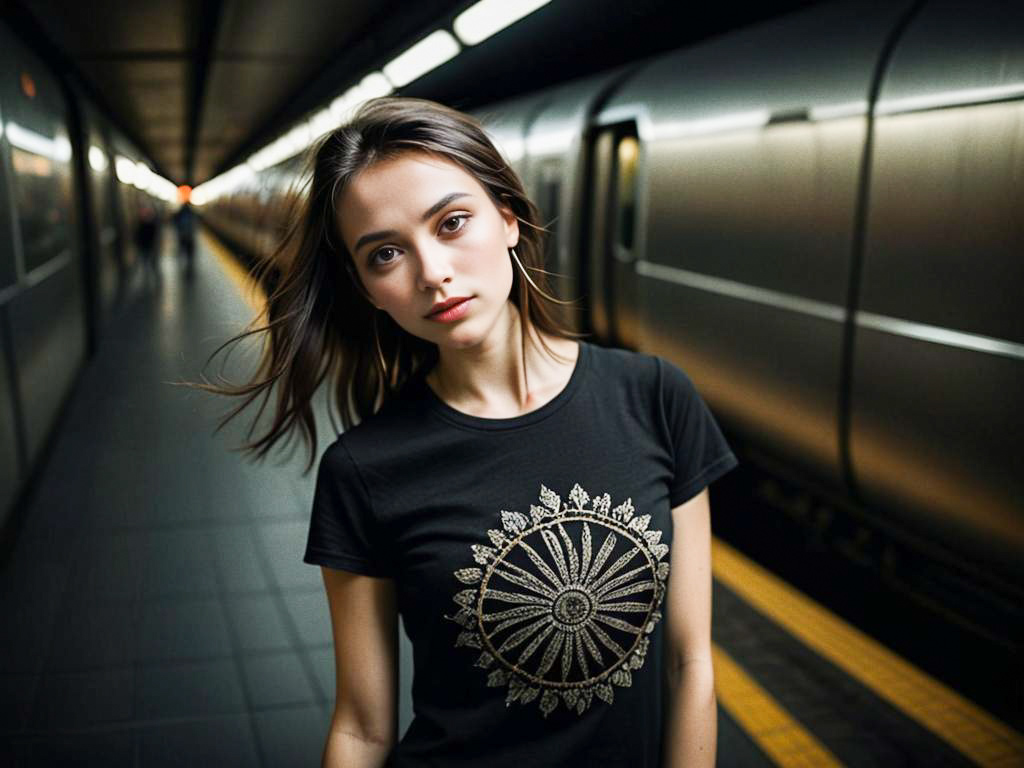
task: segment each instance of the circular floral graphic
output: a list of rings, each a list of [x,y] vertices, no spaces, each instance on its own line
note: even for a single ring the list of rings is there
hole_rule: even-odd
[[[663,532],[648,528],[651,515],[636,515],[630,498],[612,510],[608,493],[592,497],[576,483],[564,504],[557,494],[541,484],[540,505],[531,505],[530,516],[514,511],[501,511],[501,528],[487,531],[492,546],[472,544],[473,559],[479,566],[455,570],[455,577],[467,587],[452,598],[461,607],[454,616],[444,616],[464,628],[454,644],[481,650],[475,665],[489,671],[487,686],[508,688],[506,706],[516,701],[524,705],[539,698],[539,707],[545,718],[563,701],[568,709],[582,715],[590,706],[594,695],[612,705],[615,686],[630,687],[633,672],[642,667],[654,628],[662,616],[660,609],[665,593],[670,564],[662,560],[670,548],[660,541]]]

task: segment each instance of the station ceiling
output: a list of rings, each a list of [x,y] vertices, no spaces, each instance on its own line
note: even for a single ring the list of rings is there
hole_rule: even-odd
[[[476,0],[146,0],[88,0],[79,4],[54,0],[29,0],[14,4],[16,27],[39,37],[151,159],[157,172],[177,183],[200,184],[257,150],[305,113],[320,106],[439,26],[449,26],[453,18]],[[746,4],[695,4],[666,0],[553,0],[548,5],[400,90],[403,94],[436,99],[465,109],[584,75],[693,42],[812,4],[813,0]]]

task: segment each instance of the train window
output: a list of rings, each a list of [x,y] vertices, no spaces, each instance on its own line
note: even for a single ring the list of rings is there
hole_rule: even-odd
[[[73,204],[71,149],[67,128],[64,102],[56,82],[44,72],[25,69],[21,87],[6,86],[4,93],[6,145],[9,151],[12,196],[18,222],[23,256],[23,270],[27,272],[67,252],[72,244],[71,220]],[[31,82],[31,88],[22,86],[26,82]]]
[[[617,230],[619,246],[627,250],[633,249],[636,207],[636,173],[639,150],[637,136],[627,134],[620,137],[617,146],[617,196]]]

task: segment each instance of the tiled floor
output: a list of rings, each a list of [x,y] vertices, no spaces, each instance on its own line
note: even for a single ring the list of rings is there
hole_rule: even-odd
[[[228,449],[242,440],[251,414],[213,436],[218,417],[233,403],[168,383],[196,377],[210,351],[247,323],[253,314],[208,247],[198,253],[194,278],[187,281],[172,253],[163,254],[160,285],[146,284],[141,273],[129,279],[122,305],[102,337],[100,352],[85,368],[29,509],[14,554],[0,576],[0,765],[123,765],[310,766],[319,764],[334,694],[330,624],[319,569],[302,563],[314,474],[303,476],[304,452],[254,465]],[[237,381],[249,370],[243,347],[233,353],[225,375]],[[329,423],[323,421],[320,450],[328,443]],[[211,379],[220,369],[220,357],[206,371]]]

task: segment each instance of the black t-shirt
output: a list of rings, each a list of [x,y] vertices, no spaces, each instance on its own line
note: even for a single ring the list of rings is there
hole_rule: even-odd
[[[471,416],[446,405],[419,375],[411,380],[400,397],[342,435],[324,452],[319,465],[305,562],[396,580],[399,612],[414,650],[413,721],[392,754],[393,766],[554,767],[577,766],[660,767],[663,717],[664,600],[674,531],[670,512],[738,463],[690,378],[677,365],[656,356],[582,342],[574,372],[564,390],[537,410],[512,418],[494,419]]]

